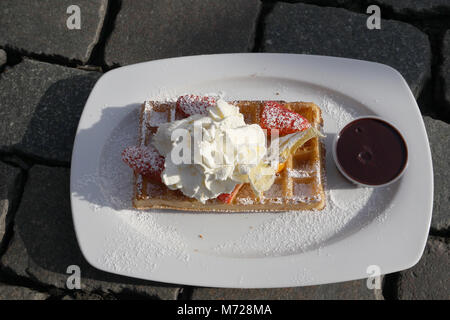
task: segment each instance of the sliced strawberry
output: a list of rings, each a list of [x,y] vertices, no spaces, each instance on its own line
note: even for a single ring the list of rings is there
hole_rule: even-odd
[[[241,184],[237,184],[231,193],[222,193],[216,198],[224,203],[229,204],[232,200],[241,187],[243,185]]]
[[[176,107],[178,111],[182,114],[187,117],[196,114],[207,115],[207,108],[212,106],[216,103],[216,99],[214,97],[206,96],[199,96],[190,94],[192,95],[184,95],[179,97],[176,103]]]
[[[233,197],[232,198],[232,194],[227,193],[223,193],[221,194],[216,198],[219,200],[224,203],[230,203]]]
[[[278,129],[280,136],[296,132],[305,130],[310,127],[310,124],[307,119],[306,119],[299,114],[288,109],[275,102],[268,102],[264,105],[261,116],[261,121],[260,126],[264,129],[268,129],[268,135],[270,135],[270,131],[274,129]]]
[[[132,168],[135,172],[143,175],[153,180],[161,182],[161,174],[164,169],[164,157],[160,155],[156,149],[151,145],[149,146],[140,147],[136,146],[130,146],[123,150],[122,154],[122,158],[125,163]]]

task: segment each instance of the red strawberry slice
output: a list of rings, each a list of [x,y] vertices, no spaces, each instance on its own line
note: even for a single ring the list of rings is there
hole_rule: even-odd
[[[280,136],[300,131],[304,131],[310,127],[310,124],[307,119],[306,119],[299,114],[288,109],[275,102],[270,102],[266,103],[263,108],[261,117],[261,121],[260,126],[264,129],[268,129],[268,134],[269,136],[272,129],[278,129]]]
[[[222,193],[216,198],[224,203],[229,204],[232,200],[236,194],[242,186],[244,184],[237,184],[231,193]]]
[[[122,153],[122,158],[125,163],[133,169],[136,173],[141,174],[150,179],[160,182],[161,180],[161,174],[164,169],[164,157],[159,154],[155,147],[150,145],[148,146],[139,147],[137,146],[131,146],[124,149]]]
[[[216,102],[215,97],[190,95],[184,95],[179,97],[176,103],[176,107],[178,111],[186,117],[196,114],[207,115],[207,108],[213,106]]]

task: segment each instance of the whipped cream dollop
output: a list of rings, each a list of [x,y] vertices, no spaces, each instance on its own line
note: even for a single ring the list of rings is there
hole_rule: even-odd
[[[184,119],[162,124],[158,129],[153,138],[153,144],[165,159],[165,168],[161,176],[163,182],[170,189],[175,190],[179,189],[186,196],[197,199],[203,203],[208,199],[212,199],[223,193],[231,193],[237,184],[251,182],[249,177],[259,176],[256,172],[267,151],[265,133],[258,124],[246,125],[243,115],[239,112],[239,108],[222,100],[218,100],[216,104],[208,109],[208,115],[193,115]],[[274,175],[275,171],[269,171],[267,175]]]

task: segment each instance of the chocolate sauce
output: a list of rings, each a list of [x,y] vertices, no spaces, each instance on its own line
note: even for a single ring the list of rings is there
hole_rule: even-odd
[[[361,183],[369,185],[379,185],[387,183],[397,177],[403,170],[406,165],[408,154],[406,144],[400,133],[393,127],[387,123],[381,120],[373,118],[362,118],[352,122],[343,128],[338,139],[336,147],[336,153],[337,159],[341,167],[346,174],[353,179]]]

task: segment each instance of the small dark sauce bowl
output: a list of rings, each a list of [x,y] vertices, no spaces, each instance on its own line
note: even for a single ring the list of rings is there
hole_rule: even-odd
[[[406,142],[399,130],[390,123],[380,117],[372,116],[363,116],[355,119],[345,126],[334,139],[332,152],[335,163],[342,175],[355,184],[366,187],[382,187],[393,183],[399,179],[404,173],[407,167],[408,161],[408,150]]]

